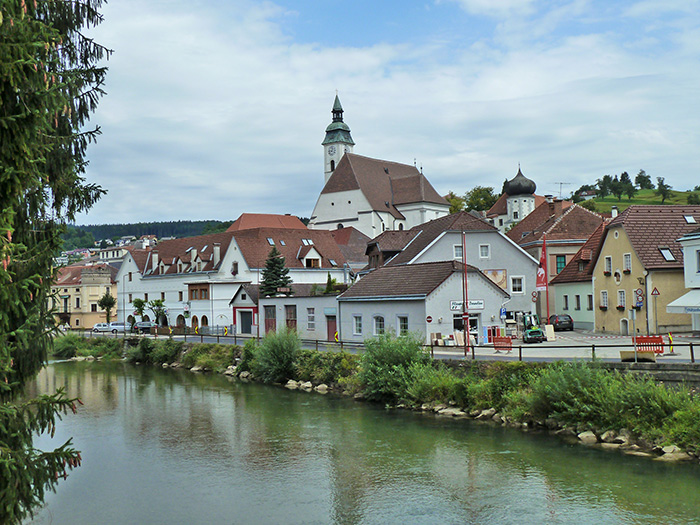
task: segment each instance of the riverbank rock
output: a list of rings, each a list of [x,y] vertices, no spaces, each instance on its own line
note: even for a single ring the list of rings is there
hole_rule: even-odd
[[[601,442],[608,444],[616,443],[615,440],[617,437],[617,433],[613,430],[607,430],[607,431],[603,433],[600,437]]]
[[[578,434],[578,439],[584,444],[593,444],[598,442],[598,439],[595,433],[589,430]]]
[[[167,363],[164,363],[160,366],[163,368],[168,368],[171,366]]]
[[[670,445],[662,448],[661,450],[663,453],[662,455],[655,459],[659,461],[671,462],[686,461],[690,461],[694,458],[689,454],[685,452],[675,445]]]
[[[285,389],[286,388],[290,390],[297,390],[299,387],[299,383],[296,381],[290,379],[285,385]]]
[[[305,382],[302,382],[298,385],[300,389],[308,392],[312,390],[313,390],[313,384],[309,381]]]
[[[488,409],[482,410],[479,415],[476,416],[476,419],[482,420],[485,419],[491,419],[496,413],[497,412],[495,408],[490,408]]]
[[[226,370],[222,373],[225,375],[230,376],[234,376],[236,371],[235,367],[231,365],[232,366],[228,366]]]
[[[247,382],[248,381],[251,379],[251,375],[249,371],[244,371],[239,374],[239,379],[240,379]]]
[[[460,409],[455,407],[448,407],[439,411],[438,414],[446,416],[457,417],[466,417],[466,413]]]
[[[315,387],[315,391],[321,394],[327,394],[329,389],[328,390],[328,386],[325,384],[319,384],[319,385]]]
[[[551,430],[555,430],[559,428],[559,424],[557,420],[553,418],[548,418],[544,420],[544,425],[547,429]]]
[[[439,412],[448,408],[448,406],[444,404],[438,404],[434,406],[433,405],[432,410],[436,413],[441,413]]]
[[[202,372],[205,370],[201,367],[199,366],[195,366],[189,369],[191,370],[189,371],[194,372]]]

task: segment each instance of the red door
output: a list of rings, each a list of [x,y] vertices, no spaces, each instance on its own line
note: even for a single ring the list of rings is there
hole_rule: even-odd
[[[335,342],[336,340],[337,325],[336,320],[336,316],[326,316],[327,326],[327,340]]]

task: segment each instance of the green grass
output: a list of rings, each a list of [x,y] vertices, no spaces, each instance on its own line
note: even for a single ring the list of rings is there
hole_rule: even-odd
[[[620,201],[614,196],[610,195],[604,198],[597,198],[592,200],[595,204],[597,213],[609,213],[613,206],[617,206],[620,212],[632,205],[662,205],[661,196],[655,194],[655,190],[639,190],[631,200],[624,194]],[[688,196],[694,192],[684,191],[676,191],[672,190],[670,196],[664,201],[663,205],[686,205]]]

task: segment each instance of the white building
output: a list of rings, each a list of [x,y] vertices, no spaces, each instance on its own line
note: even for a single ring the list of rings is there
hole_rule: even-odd
[[[683,248],[684,264],[684,274],[685,288],[691,289],[685,294],[667,305],[667,313],[678,313],[691,314],[692,332],[700,332],[700,228],[678,239]],[[689,214],[686,218],[688,221]]]
[[[372,239],[384,231],[408,229],[433,219],[447,215],[450,207],[446,200],[436,192],[425,176],[414,166],[360,156],[353,153],[354,142],[350,134],[350,129],[343,121],[343,109],[337,96],[332,110],[333,120],[326,130],[326,135],[322,145],[324,149],[324,186],[318,199],[309,222],[309,228],[332,230],[351,226]]]

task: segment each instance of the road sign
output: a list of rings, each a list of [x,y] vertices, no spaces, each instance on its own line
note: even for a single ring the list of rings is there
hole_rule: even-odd
[[[640,288],[639,288],[635,290],[635,296],[639,298],[644,296],[644,291]]]
[[[463,320],[468,320],[469,316],[469,314],[467,313],[463,313],[462,316]]]
[[[500,317],[501,319],[505,319],[506,317],[506,308],[504,307],[503,306],[500,310]]]
[[[659,289],[655,287],[651,293],[652,296],[659,296],[660,294]]]
[[[427,316],[426,318],[426,322],[429,323],[431,323],[433,319],[432,318],[431,316]]]
[[[643,301],[637,301],[635,305],[636,308],[642,308],[643,306]]]
[[[335,342],[339,342],[339,335],[337,330],[334,335]]]

